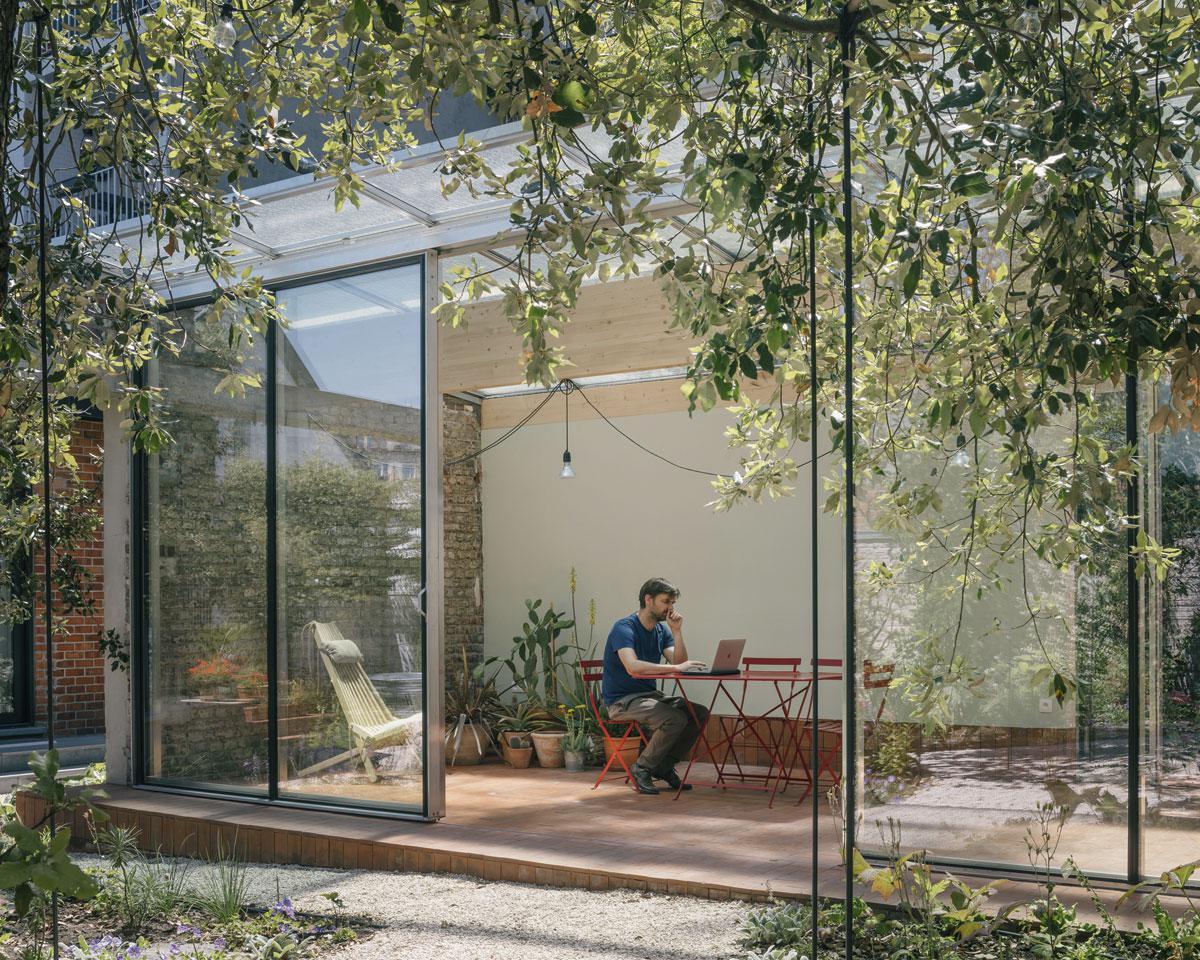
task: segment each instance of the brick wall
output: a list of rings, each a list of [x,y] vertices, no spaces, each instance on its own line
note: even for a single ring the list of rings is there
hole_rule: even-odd
[[[58,735],[95,733],[104,730],[104,659],[98,644],[104,621],[102,539],[102,519],[92,538],[74,552],[75,561],[89,574],[88,593],[93,609],[86,615],[73,615],[60,622],[54,645],[55,729]],[[103,470],[102,463],[103,423],[81,419],[76,423],[70,449],[77,462],[81,481],[97,498],[95,508],[99,516]],[[40,593],[35,608],[33,676],[35,696],[35,723],[46,724],[46,651],[43,606]],[[44,567],[40,547],[34,565],[36,581],[40,582]]]
[[[482,559],[482,512],[480,490],[480,461],[473,459],[443,469],[444,545],[444,594],[445,654],[448,670],[461,660],[460,648],[465,644],[470,664],[479,663],[483,654]],[[480,410],[479,405],[445,396],[443,404],[443,462],[450,462],[479,449],[481,441]]]

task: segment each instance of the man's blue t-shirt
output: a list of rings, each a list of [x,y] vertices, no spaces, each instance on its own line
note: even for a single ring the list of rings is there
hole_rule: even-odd
[[[637,659],[653,663],[661,662],[664,650],[674,645],[673,635],[665,622],[658,623],[653,630],[648,631],[641,625],[637,612],[615,622],[607,639],[603,661],[602,698],[607,705],[629,694],[651,692],[656,689],[656,681],[652,678],[633,677],[628,673],[620,659],[618,651],[623,648],[633,648]]]

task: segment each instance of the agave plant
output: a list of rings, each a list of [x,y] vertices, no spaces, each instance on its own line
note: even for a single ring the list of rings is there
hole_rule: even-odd
[[[447,721],[447,745],[452,763],[456,760],[465,735],[473,737],[481,754],[490,742],[489,729],[491,718],[495,716],[501,705],[495,684],[496,670],[488,671],[488,663],[470,667],[465,645],[461,649],[462,668],[448,673],[445,694],[445,714]]]

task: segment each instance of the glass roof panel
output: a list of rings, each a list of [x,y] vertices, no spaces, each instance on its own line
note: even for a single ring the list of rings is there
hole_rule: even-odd
[[[470,210],[482,210],[505,206],[507,202],[488,197],[475,197],[463,186],[448,196],[443,195],[442,188],[443,175],[440,171],[440,163],[430,162],[386,172],[373,173],[367,178],[370,183],[428,213],[436,219]],[[501,172],[508,170],[517,156],[517,146],[510,144],[482,150],[481,155],[494,170]]]
[[[322,189],[278,198],[269,198],[262,205],[245,210],[246,222],[239,228],[247,236],[261,244],[277,249],[331,237],[357,234],[382,227],[411,225],[417,222],[401,211],[360,194],[358,207],[347,202],[340,211],[335,211],[331,190]]]

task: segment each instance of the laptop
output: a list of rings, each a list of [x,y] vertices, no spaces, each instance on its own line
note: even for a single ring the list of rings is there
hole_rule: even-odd
[[[711,666],[704,670],[695,669],[682,672],[692,676],[722,676],[735,675],[741,672],[740,666],[746,639],[726,639],[720,641]]]

